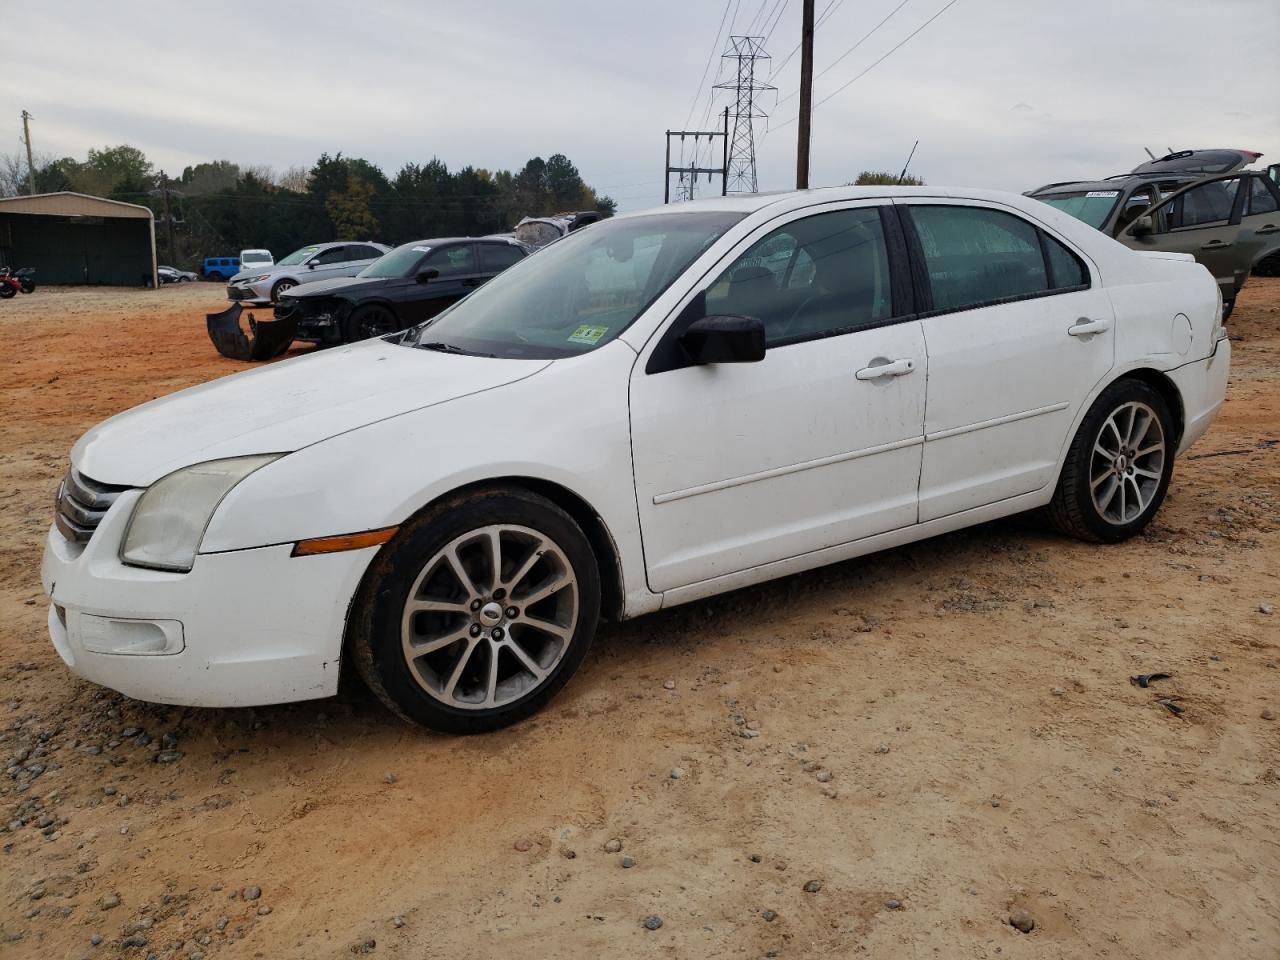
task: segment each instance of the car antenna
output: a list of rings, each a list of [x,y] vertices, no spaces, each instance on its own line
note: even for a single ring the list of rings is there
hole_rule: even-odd
[[[1153,162],[1157,159],[1156,157],[1149,148],[1143,147],[1144,150],[1148,155]]]
[[[917,139],[914,144],[906,161],[897,181],[897,185],[902,185],[908,168],[915,151],[920,141]]]

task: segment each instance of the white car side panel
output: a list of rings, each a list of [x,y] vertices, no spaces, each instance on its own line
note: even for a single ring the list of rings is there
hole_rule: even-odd
[[[920,322],[911,321],[770,349],[761,362],[699,366],[647,375],[638,362],[630,388],[637,492],[650,588],[662,591],[915,522],[927,369]],[[878,360],[910,360],[916,370],[903,376],[861,381],[854,374]]]
[[[581,357],[551,362],[540,374],[502,388],[472,394],[445,406],[413,411],[343,434],[291,454],[254,473],[234,489],[217,509],[200,548],[202,554],[374,529],[402,523],[433,500],[463,485],[506,477],[526,477],[560,484],[588,503],[600,514],[622,557],[627,609],[638,612],[658,606],[644,588],[643,566],[632,480],[627,410],[627,380],[636,356],[626,344],[617,341]],[[466,364],[476,358],[440,356]]]

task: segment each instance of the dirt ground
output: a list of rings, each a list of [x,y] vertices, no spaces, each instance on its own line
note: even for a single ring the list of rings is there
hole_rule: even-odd
[[[1065,540],[1026,519],[997,523],[604,629],[582,671],[540,717],[501,734],[459,740],[407,728],[353,683],[338,699],[255,710],[200,710],[144,705],[72,678],[48,643],[38,569],[54,491],[75,438],[99,419],[144,400],[243,368],[214,354],[202,315],[224,305],[217,285],[147,291],[44,289],[0,306],[0,759],[0,954],[6,958],[189,957],[339,958],[355,953],[404,958],[768,957],[1267,959],[1280,957],[1280,720],[1280,637],[1280,485],[1280,280],[1253,279],[1230,325],[1236,353],[1228,402],[1216,426],[1178,467],[1167,503],[1145,536],[1109,549]],[[1139,690],[1128,677],[1156,670],[1173,678]],[[1009,925],[1018,909],[1035,918],[1030,934]],[[1181,717],[1156,702],[1157,696],[1181,696]]]

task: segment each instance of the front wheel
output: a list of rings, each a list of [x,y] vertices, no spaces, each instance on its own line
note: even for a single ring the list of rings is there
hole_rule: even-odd
[[[465,734],[492,731],[528,717],[548,702],[580,667],[594,634],[599,613],[600,587],[597,563],[585,534],[568,514],[547,499],[519,489],[496,489],[448,497],[403,526],[372,563],[357,597],[348,638],[355,664],[369,687],[388,707],[407,720],[443,732]]]
[[[1072,443],[1048,513],[1053,524],[1064,533],[1093,542],[1119,542],[1143,530],[1163,502],[1171,476],[1176,443],[1172,418],[1163,396],[1145,383],[1132,379],[1121,379],[1107,388],[1088,411]]]
[[[298,284],[292,280],[284,279],[276,282],[272,287],[270,293],[270,299],[273,304],[278,303],[281,296]]]
[[[374,304],[354,309],[344,321],[342,327],[343,340],[349,343],[398,332],[402,327],[394,312],[388,307],[380,304]]]
[[[8,299],[14,297],[16,294],[16,289],[6,283],[0,283],[0,299]]]

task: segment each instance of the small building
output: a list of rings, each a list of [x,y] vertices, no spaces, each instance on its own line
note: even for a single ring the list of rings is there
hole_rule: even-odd
[[[100,284],[134,286],[157,285],[154,218],[148,207],[71,192],[61,192],[0,199],[0,265],[34,268],[39,284]]]

